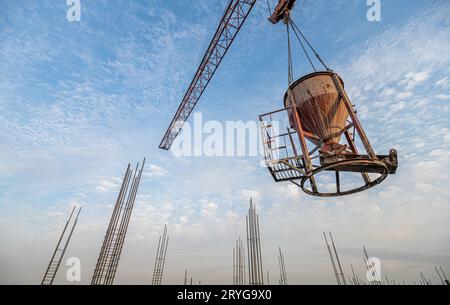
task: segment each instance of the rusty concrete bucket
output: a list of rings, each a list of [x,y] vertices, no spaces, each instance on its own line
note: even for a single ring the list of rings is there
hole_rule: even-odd
[[[290,86],[284,97],[284,105],[289,117],[290,128],[298,135],[302,155],[297,154],[294,142],[290,141],[294,147],[295,156],[272,161],[266,157],[266,163],[272,175],[277,182],[286,181],[286,179],[277,179],[277,174],[283,174],[283,168],[287,169],[284,175],[292,177],[291,181],[301,187],[306,193],[316,196],[328,197],[348,195],[368,189],[382,182],[390,174],[394,174],[397,168],[397,152],[393,149],[386,155],[376,155],[361,124],[358,119],[355,110],[344,88],[344,84],[340,76],[332,71],[323,71],[305,75]],[[329,186],[326,190],[320,190],[316,181],[321,176],[317,174],[335,172],[335,188],[331,191]],[[341,173],[360,173],[359,178],[364,184],[351,182],[347,188],[341,186],[342,180]],[[357,147],[357,139],[367,153],[360,154]],[[288,172],[294,169],[301,173],[297,175]],[[300,183],[295,181],[300,179]]]
[[[336,86],[334,84],[332,72],[317,72],[303,77],[291,85],[284,99],[285,108],[290,108],[290,104],[291,100],[289,92],[292,92],[292,97],[299,115],[302,125],[307,138],[315,143],[339,143],[341,136],[346,124],[349,114]],[[296,125],[290,112],[290,121],[292,126]],[[339,83],[343,86],[342,80],[338,76]]]

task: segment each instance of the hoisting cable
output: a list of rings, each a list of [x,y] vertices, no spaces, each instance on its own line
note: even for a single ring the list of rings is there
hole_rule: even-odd
[[[290,33],[289,26],[289,22],[286,22],[287,35],[288,47],[288,84],[289,86],[292,85],[293,81],[293,70],[292,59],[291,48]],[[290,18],[291,17],[287,17],[288,21]]]
[[[322,59],[318,53],[314,48],[309,42],[308,40],[303,34],[299,28],[292,19],[289,18],[289,21],[291,25],[293,28],[294,32],[297,31],[299,31],[298,32],[308,45],[312,51],[315,55],[318,60],[324,67],[327,71],[331,71],[329,68]]]
[[[307,58],[315,73],[317,70],[310,57],[301,39],[297,33],[296,29],[292,26],[292,21],[293,20],[289,19],[289,22],[291,25],[295,35],[301,46],[301,47]]]
[[[267,7],[269,12],[269,16],[272,14],[272,10],[270,6],[269,0],[266,0],[267,4]]]

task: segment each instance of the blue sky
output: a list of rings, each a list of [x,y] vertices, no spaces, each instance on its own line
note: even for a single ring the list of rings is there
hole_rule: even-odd
[[[344,77],[347,89],[373,145],[380,155],[393,147],[399,150],[400,166],[397,174],[373,190],[349,197],[325,200],[310,198],[291,185],[275,184],[266,170],[259,166],[259,158],[177,158],[157,148],[162,136],[183,95],[214,32],[226,1],[199,0],[195,1],[82,1],[81,22],[67,22],[65,1],[0,1],[0,237],[0,283],[38,283],[65,218],[75,203],[84,207],[68,256],[80,257],[83,264],[83,283],[89,282],[120,182],[128,162],[137,162],[146,157],[148,163],[137,201],[117,278],[117,283],[146,283],[150,281],[157,240],[165,222],[169,224],[170,243],[165,283],[181,283],[185,268],[204,283],[231,283],[232,244],[237,235],[245,235],[244,222],[249,196],[255,197],[262,224],[264,263],[274,277],[278,276],[276,253],[278,245],[284,248],[290,283],[335,283],[320,232],[333,230],[346,270],[352,262],[362,276],[361,247],[364,242],[371,255],[382,258],[383,270],[393,277],[413,282],[422,270],[437,282],[432,266],[439,263],[450,269],[449,179],[450,109],[450,7],[448,1],[382,1],[382,22],[367,22],[365,1],[350,0],[332,1],[300,1],[292,15],[330,66]],[[255,120],[259,114],[280,108],[287,83],[285,28],[267,23],[266,1],[259,1],[196,109],[207,120]],[[296,78],[310,71],[303,58],[296,56],[294,70]],[[60,272],[59,282],[64,283],[64,272]]]

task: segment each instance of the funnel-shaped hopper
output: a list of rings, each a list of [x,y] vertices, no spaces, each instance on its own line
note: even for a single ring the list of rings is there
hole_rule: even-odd
[[[327,143],[339,143],[341,135],[346,125],[349,114],[344,103],[337,90],[332,77],[334,72],[316,72],[303,77],[290,86],[289,90],[284,97],[284,103],[286,108],[291,108],[291,97],[297,109],[303,129],[306,133],[307,138],[317,144],[318,142]],[[290,112],[290,121],[292,126],[294,126],[292,114]],[[342,80],[339,78],[342,84]]]

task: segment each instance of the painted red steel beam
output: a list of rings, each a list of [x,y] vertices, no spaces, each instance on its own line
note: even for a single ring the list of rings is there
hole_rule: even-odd
[[[159,148],[168,150],[177,136],[208,85],[221,62],[248,16],[257,0],[231,0],[228,5],[214,36],[190,85],[160,144]]]

